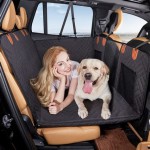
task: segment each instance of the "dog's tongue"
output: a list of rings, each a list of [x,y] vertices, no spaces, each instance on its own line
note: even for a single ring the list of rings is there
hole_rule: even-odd
[[[86,93],[90,94],[92,91],[92,87],[93,89],[92,85],[92,81],[88,80],[86,80],[84,85],[83,88],[84,93]]]

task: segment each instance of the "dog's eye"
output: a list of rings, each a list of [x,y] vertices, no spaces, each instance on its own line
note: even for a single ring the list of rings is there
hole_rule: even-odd
[[[94,70],[98,70],[98,67],[94,67]]]
[[[83,69],[87,69],[87,67],[85,66],[83,66]]]

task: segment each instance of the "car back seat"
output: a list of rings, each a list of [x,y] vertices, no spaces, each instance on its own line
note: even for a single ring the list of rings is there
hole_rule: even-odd
[[[93,126],[90,128],[89,126],[85,129],[89,129],[91,131],[84,133],[79,131],[73,130],[75,128],[68,128],[72,130],[62,135],[64,136],[61,140],[60,134],[65,132],[60,133],[61,129],[65,129],[61,126],[71,126],[92,125],[100,125],[113,124],[125,122],[136,119],[140,117],[143,109],[143,105],[145,101],[145,89],[147,85],[147,76],[149,67],[148,64],[148,57],[146,53],[138,52],[127,46],[122,48],[119,57],[117,67],[117,72],[114,87],[112,87],[112,96],[113,96],[110,107],[111,111],[111,117],[107,120],[102,119],[100,115],[101,114],[102,100],[91,101],[85,100],[85,104],[89,112],[88,118],[82,119],[78,117],[77,110],[77,106],[74,101],[66,108],[60,113],[56,115],[49,115],[48,110],[42,107],[36,97],[34,92],[31,88],[29,81],[36,74],[33,69],[38,70],[42,65],[37,61],[39,61],[37,52],[35,50],[31,42],[31,47],[29,46],[27,40],[31,40],[28,34],[21,34],[26,31],[24,29],[17,31],[1,36],[1,42],[4,53],[6,56],[16,78],[23,93],[26,98],[25,98],[28,103],[37,127],[41,129],[42,135],[47,139],[48,143],[52,143],[57,142],[59,145],[61,141],[62,142],[67,143],[64,138],[65,137],[69,142],[83,140],[83,136],[86,134],[88,139],[93,139],[99,136],[99,132],[96,130],[92,131]],[[53,127],[62,127],[60,128],[52,128],[56,131],[52,133],[50,126]],[[59,140],[54,141],[55,134]],[[131,76],[133,80],[130,85]],[[132,87],[129,91],[127,88]],[[33,51],[35,57],[31,57],[33,56]],[[130,98],[127,96],[131,94]],[[70,135],[75,135],[73,137]],[[141,83],[143,86],[142,88]],[[95,127],[98,128],[98,126]],[[80,132],[80,135],[78,134]]]
[[[150,57],[150,21],[146,23],[142,28],[136,38],[133,39],[128,42],[127,45],[132,46],[130,47],[135,47],[141,51],[149,55]],[[145,108],[145,110],[148,110],[148,120],[149,120],[150,104],[150,75],[148,81],[147,79],[148,84],[147,93]],[[137,150],[141,150],[146,149],[149,147],[150,135],[150,131],[148,131],[148,136],[147,141],[143,141],[138,144],[137,149]],[[147,126],[147,130],[149,130],[149,123],[148,123],[144,126]],[[144,117],[146,118],[146,116],[144,113]],[[150,74],[150,72],[148,73]]]
[[[149,55],[150,57],[150,21],[146,23],[142,28],[139,33],[137,37],[129,41],[127,44],[128,45],[132,47],[134,47],[139,50]],[[147,93],[147,107],[150,111],[149,107],[150,105],[150,89],[148,88]],[[149,86],[147,86],[150,87],[150,76],[148,82],[149,82]]]
[[[117,30],[122,21],[122,10],[120,9],[118,9],[110,15],[109,24],[108,22],[106,26],[100,35],[96,36],[95,41],[94,47],[95,51],[95,56],[96,58],[101,60],[104,61],[109,68],[110,70],[110,78],[109,82],[112,87],[114,84],[116,69],[116,67],[118,59],[119,52],[121,48],[122,45],[121,40],[119,36],[114,34],[113,32]],[[103,23],[103,18],[102,20],[102,25]],[[101,20],[100,21],[101,23]]]
[[[126,44],[128,47],[132,47],[134,52],[139,53],[139,52],[145,55],[147,54],[148,57],[150,57],[150,50],[149,52],[150,46],[150,21],[144,25],[137,36],[137,37],[131,40]],[[146,93],[145,101],[143,102],[143,106],[145,109],[146,103],[150,106],[150,100],[148,100],[150,95],[150,89],[149,91],[150,82],[150,78],[148,74],[147,82],[148,86],[144,87],[144,85],[142,85],[142,82],[140,83],[141,85],[144,89]],[[141,60],[141,62],[145,61],[147,60]],[[144,68],[140,68],[140,66],[139,65],[139,68],[142,69]],[[149,67],[149,63],[148,61],[148,65]],[[149,69],[147,72],[149,73]],[[123,46],[122,48],[124,49]],[[140,103],[139,101],[138,103]],[[142,107],[141,109],[143,109]]]
[[[1,36],[1,46],[4,53],[13,71],[13,73],[20,87],[31,110],[35,123],[36,126],[41,127],[53,127],[72,126],[91,125],[95,125],[95,122],[91,122],[91,120],[89,124],[89,119],[82,120],[78,115],[77,112],[77,106],[74,102],[60,113],[56,115],[50,115],[47,109],[42,106],[38,100],[35,93],[34,92],[30,85],[29,80],[37,75],[41,67],[41,63],[35,46],[30,36],[25,29],[21,29],[19,26],[20,30],[12,32],[7,33],[7,34]],[[96,104],[99,102],[95,102],[95,108],[96,106],[99,111],[99,105]],[[97,132],[96,137],[99,136],[99,132]],[[89,102],[88,104],[90,108],[91,107]],[[93,114],[95,114],[93,109],[92,115]],[[100,111],[96,113],[100,114]],[[96,130],[96,132],[98,127],[97,125]],[[88,131],[90,131],[89,128],[88,126]],[[91,140],[91,134],[88,138],[90,137]],[[68,117],[69,114],[71,118]],[[18,23],[16,24],[20,24],[22,23]]]
[[[140,115],[142,115],[146,99],[146,96],[147,82],[144,80],[148,78],[148,74],[147,71],[149,70],[148,64],[149,56],[145,54],[142,52],[138,52],[134,46],[132,47],[126,45],[126,44],[121,43],[120,44],[121,40],[118,40],[119,41],[119,47],[116,46],[116,42],[117,40],[112,38],[113,39],[109,38],[109,34],[113,32],[111,31],[113,30],[110,31],[109,28],[105,30],[110,33],[108,34],[104,33],[96,37],[95,41],[96,58],[103,60],[109,67],[110,69],[110,86],[112,87],[113,99],[117,99],[119,95],[124,98],[124,99],[132,108],[135,111]],[[121,23],[122,17],[122,12],[123,11],[119,10],[118,11],[120,18],[118,22]],[[112,23],[113,27],[115,27],[113,23],[118,20],[114,18],[118,15],[111,14],[113,15]],[[138,55],[138,60],[137,57],[134,61],[134,55]],[[112,24],[110,22],[109,26]],[[111,34],[114,36],[115,36],[115,34]],[[117,97],[115,95],[119,94]],[[143,72],[146,72],[144,75]],[[117,27],[119,26],[117,23]],[[114,28],[114,30],[118,29]],[[120,105],[122,107],[121,102]],[[140,68],[141,70],[137,69]],[[113,104],[113,100],[112,105],[116,104]],[[144,66],[142,67],[139,66]],[[113,109],[112,112],[114,111]]]
[[[135,48],[131,47],[127,45],[124,45],[121,50],[119,57],[117,68],[115,84],[115,87],[120,94],[125,98],[128,104],[140,115],[142,115],[146,100],[146,93],[148,85],[148,83],[147,81],[149,77],[149,69],[150,71],[149,65],[150,57],[146,53],[142,52]]]
[[[25,56],[24,58],[19,56],[20,51],[24,50],[25,47],[30,49],[31,50],[31,59],[33,58],[32,57],[37,58],[36,61],[36,65],[40,65],[38,66],[41,67],[41,64],[38,59],[38,56],[35,52],[33,56],[32,53],[35,49],[34,45],[26,29],[22,29],[26,24],[27,18],[25,14],[25,11],[22,7],[20,10],[20,16],[15,17],[16,13],[15,14],[15,9],[13,4],[12,2],[6,14],[2,24],[2,29],[8,32],[3,35],[2,35],[1,39],[2,48],[0,54],[0,63],[1,63],[7,79],[10,87],[11,89],[16,102],[21,113],[26,115],[29,116],[32,121],[34,124],[34,120],[32,114],[30,110],[30,106],[27,104],[26,99],[22,93],[22,88],[21,90],[18,84],[18,83],[14,77],[13,73],[11,69],[13,65],[9,65],[5,56],[2,50],[5,49],[9,49],[9,48],[13,51],[17,50],[19,51],[18,55],[16,52],[16,59],[20,59],[22,60],[27,58]],[[46,139],[47,143],[53,145],[66,144],[84,141],[92,140],[98,138],[100,135],[100,130],[99,126],[82,126],[78,127],[74,126],[76,127],[61,127],[57,128],[53,127],[49,128],[49,127],[44,128],[36,127],[37,128],[37,132]],[[11,31],[14,27],[16,21],[17,27],[21,30],[13,32]],[[29,69],[24,67],[29,67],[29,66],[22,65],[24,68],[25,73],[35,68],[31,68]],[[21,63],[23,61],[17,60],[18,63]],[[23,60],[24,63],[29,60]],[[38,102],[35,101],[35,107]],[[24,76],[22,80],[26,80],[24,78]]]

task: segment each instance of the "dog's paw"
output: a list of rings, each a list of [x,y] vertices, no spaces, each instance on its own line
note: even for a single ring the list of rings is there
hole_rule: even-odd
[[[106,110],[102,110],[101,117],[106,120],[110,118],[111,114],[111,113],[109,109],[104,109]]]
[[[88,116],[88,112],[86,108],[85,107],[83,108],[78,109],[78,115],[83,119],[87,117]]]

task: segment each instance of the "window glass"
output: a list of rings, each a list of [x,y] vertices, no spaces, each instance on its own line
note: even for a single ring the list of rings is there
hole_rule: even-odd
[[[65,16],[68,6],[67,4],[59,4],[49,3],[47,4],[48,8],[47,6],[48,10],[48,34],[60,35],[59,34],[61,29]],[[68,29],[69,31],[71,27],[71,23],[69,28],[68,26]],[[68,17],[69,19],[70,14]]]
[[[91,35],[92,21],[93,17],[93,13],[92,9],[88,7],[78,6],[74,6],[75,21],[76,25],[77,34],[78,36],[81,35]]]
[[[57,35],[60,33],[64,20],[68,7],[68,5],[66,4],[51,3],[47,3],[47,20],[48,26],[47,24],[48,30],[48,34]],[[76,29],[77,36],[81,36],[82,35],[86,36],[90,36],[91,34],[92,23],[93,13],[91,8],[89,7],[79,6],[75,5],[73,6],[74,12],[74,18]],[[33,22],[32,27],[32,32],[40,33],[44,33],[43,18],[43,6],[44,5],[40,4],[37,9]],[[62,35],[65,35],[74,36],[73,22],[72,21],[71,9],[70,9],[65,25],[63,30]]]
[[[120,37],[125,43],[134,38],[137,36],[140,30],[143,26],[145,23],[146,25],[146,21],[136,16],[130,14],[124,13],[123,14],[123,19],[122,23],[118,29],[114,33],[120,36]]]
[[[40,33],[44,33],[43,17],[43,3],[41,3],[39,4],[34,17],[32,25],[32,32]]]

